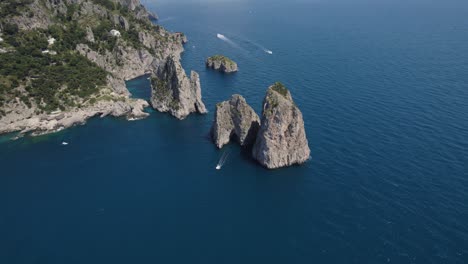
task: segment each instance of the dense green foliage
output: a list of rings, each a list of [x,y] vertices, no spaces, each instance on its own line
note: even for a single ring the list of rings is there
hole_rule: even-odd
[[[19,29],[17,25],[16,24],[12,24],[6,23],[3,26],[3,27],[5,34],[10,35],[16,35],[14,34],[18,33]]]
[[[111,10],[113,10],[117,7],[116,6],[111,0],[93,0],[91,1],[95,3],[96,4],[98,4],[103,6]]]
[[[231,65],[236,63],[235,62],[227,57],[222,55],[215,55],[208,58],[208,60],[214,61],[218,61],[227,65]]]
[[[94,38],[96,42],[94,43],[88,43],[92,48],[99,51],[100,52],[102,52],[106,50],[113,50],[117,42],[117,38],[110,35],[109,33],[114,27],[111,21],[109,20],[102,20],[97,26],[92,29],[93,30]]]
[[[57,25],[53,25],[49,27],[47,31],[48,35],[49,35],[57,40],[53,47],[54,51],[61,52],[75,49],[77,44],[82,43],[86,34],[84,30],[75,22],[71,22],[66,25],[67,29],[65,30],[63,26]]]
[[[86,98],[98,91],[98,86],[106,85],[106,79],[107,73],[93,63],[75,52],[67,49],[66,47],[75,41],[70,35],[56,28],[48,31],[64,35],[63,41],[59,41],[55,44],[61,52],[56,55],[43,54],[42,50],[46,49],[48,44],[46,36],[46,32],[36,31],[22,31],[14,36],[10,36],[5,40],[11,45],[17,48],[15,52],[0,54],[0,106],[4,103],[8,95],[19,96],[22,101],[31,106],[31,99],[39,104],[41,109],[47,111],[52,111],[58,108],[63,109],[67,106],[73,105],[73,100],[69,96],[74,96]],[[22,85],[28,93],[26,94],[18,92],[17,87]]]
[[[281,94],[282,96],[286,97],[288,93],[288,89],[280,82],[277,82],[273,84],[272,89],[277,92]]]
[[[22,11],[24,11],[25,7],[33,2],[33,0],[1,0],[0,3],[0,18],[1,18],[12,15],[12,16],[17,15],[21,15]]]

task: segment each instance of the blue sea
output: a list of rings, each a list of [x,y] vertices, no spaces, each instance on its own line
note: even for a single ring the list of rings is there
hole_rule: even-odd
[[[192,115],[182,121],[152,110],[149,119],[131,122],[118,118],[91,119],[88,123],[52,135],[8,140],[11,135],[0,138],[0,264],[29,263],[318,263],[468,263],[468,1],[338,0],[270,0],[203,0],[197,1],[149,0],[143,2],[160,16],[159,24],[174,32],[183,31],[189,39],[181,60],[185,69],[200,72],[203,99],[210,112],[206,115]],[[236,143],[219,150],[211,143],[209,132],[216,104],[236,93],[243,95],[259,114],[267,86],[279,80],[288,87],[303,114],[312,157],[306,164],[272,171],[260,167]],[[228,75],[205,69],[204,58],[215,54],[227,55],[239,64],[240,72]],[[150,98],[149,81],[144,77],[127,82],[134,97]],[[214,168],[223,153],[230,153],[221,171]]]

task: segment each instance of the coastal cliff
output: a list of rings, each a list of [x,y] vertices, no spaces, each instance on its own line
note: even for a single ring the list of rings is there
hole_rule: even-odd
[[[226,57],[221,55],[214,55],[216,56],[209,57],[206,61],[206,66],[215,70],[227,73],[237,72],[238,68],[237,63]]]
[[[278,168],[306,162],[310,156],[310,151],[305,131],[303,117],[301,112],[294,102],[288,89],[280,83],[274,83],[267,91],[263,104],[263,109],[261,121],[261,126],[256,139],[252,152],[253,157],[262,165],[270,169]]]
[[[179,60],[175,56],[170,56],[167,60],[164,66],[160,67],[151,77],[151,103],[154,108],[161,112],[169,112],[175,117],[179,119],[184,119],[191,113],[196,112],[202,114],[208,113],[202,100],[200,82],[200,78],[196,72],[192,71],[189,79],[187,76]]]
[[[218,148],[222,148],[226,143],[227,145],[233,136],[241,146],[250,147],[254,144],[256,136],[258,132],[260,124],[260,119],[253,109],[248,105],[245,99],[239,95],[233,95],[230,100],[219,103],[216,106],[215,116],[211,131],[213,140]]]
[[[187,38],[181,33],[171,33],[150,21],[158,17],[147,10],[138,0],[4,0],[0,5],[0,133],[14,132],[38,134],[49,133],[82,123],[92,116],[123,116],[130,120],[142,118],[148,116],[142,109],[149,105],[145,100],[131,98],[124,81],[146,74],[158,72],[161,67],[165,67],[168,58],[179,64],[180,56]],[[193,86],[199,88],[199,79],[194,75]],[[202,112],[204,108],[202,103],[197,105]]]

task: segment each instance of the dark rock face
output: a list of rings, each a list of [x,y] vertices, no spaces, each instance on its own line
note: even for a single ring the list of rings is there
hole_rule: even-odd
[[[233,136],[239,142],[241,146],[249,147],[253,145],[260,125],[260,121],[258,116],[253,109],[249,106],[244,98],[239,95],[233,95],[229,101],[225,101],[217,104],[216,109],[215,117],[212,128],[212,137],[214,142],[218,148],[221,148],[228,143]]]
[[[302,113],[294,103],[290,93],[282,84],[277,83],[269,87],[263,105],[261,124],[252,152],[253,157],[261,164],[267,168],[272,169],[288,166],[295,164],[301,164],[307,161],[310,156],[310,151],[304,127],[304,123]]]
[[[194,71],[192,70],[190,80],[186,75],[178,59],[173,56],[170,56],[164,65],[159,68],[156,73],[153,73],[151,80],[152,89],[151,104],[157,110],[161,112],[169,112],[175,117],[179,119],[185,119],[190,113],[197,112],[202,114],[207,113],[204,103],[202,101],[200,80],[199,79],[199,75]]]
[[[209,57],[206,61],[206,66],[209,68],[220,71],[225,73],[229,73],[238,71],[238,67],[236,63],[230,59],[224,56],[218,55],[214,55],[216,56]]]

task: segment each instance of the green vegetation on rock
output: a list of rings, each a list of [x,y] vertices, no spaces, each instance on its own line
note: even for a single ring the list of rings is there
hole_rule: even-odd
[[[27,5],[31,4],[35,0],[1,0],[0,5],[0,18],[1,18],[12,15],[20,15],[27,9]]]
[[[117,6],[116,7],[115,3],[110,0],[93,0],[91,1],[95,3],[96,4],[98,4],[103,6],[107,8],[107,9],[114,10]]]
[[[224,64],[229,65],[235,64],[235,62],[227,57],[222,55],[215,55],[208,58],[208,61],[212,61],[214,62],[216,61]]]
[[[6,36],[5,41],[15,49],[14,51],[0,54],[0,107],[13,97],[19,97],[29,108],[34,101],[41,110],[50,112],[58,109],[64,109],[73,103],[72,96],[86,98],[98,91],[98,87],[106,84],[107,73],[96,65],[74,51],[66,49],[69,44],[74,41],[73,36],[65,37],[56,46],[59,51],[57,55],[42,53],[48,46],[46,35],[51,32],[57,32],[53,29],[48,30],[23,31],[11,36]]]
[[[288,89],[280,82],[276,82],[272,85],[271,89],[277,92],[282,95],[282,96],[287,97],[288,93]]]

